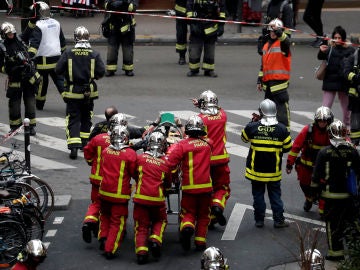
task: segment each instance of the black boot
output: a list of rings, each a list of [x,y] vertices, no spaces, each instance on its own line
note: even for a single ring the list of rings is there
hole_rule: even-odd
[[[92,224],[90,223],[84,223],[82,227],[82,234],[83,240],[87,243],[91,243],[92,239]]]
[[[69,156],[71,160],[72,158],[73,160],[77,159],[78,153],[78,149],[76,148],[72,148],[70,149],[71,151]]]
[[[216,218],[219,224],[219,225],[224,226],[225,226],[227,222],[225,216],[223,214],[223,210],[218,206],[213,206],[211,209],[211,214],[213,214]]]
[[[190,250],[191,246],[191,236],[193,235],[194,231],[194,229],[189,227],[185,227],[181,232],[180,236],[180,240],[183,250],[186,251]]]
[[[142,265],[147,263],[148,259],[148,254],[137,254],[137,261],[139,265]]]
[[[185,53],[181,52],[183,53],[179,53],[179,59],[178,64],[181,65],[185,65],[186,63],[185,57]]]
[[[161,257],[161,246],[156,242],[150,242],[150,247],[152,255],[155,259],[157,259]]]

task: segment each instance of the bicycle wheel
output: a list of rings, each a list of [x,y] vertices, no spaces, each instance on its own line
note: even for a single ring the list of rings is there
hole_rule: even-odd
[[[26,196],[27,200],[35,205],[35,206],[40,207],[40,200],[39,196],[37,192],[33,187],[28,184],[21,182],[13,182],[15,183],[5,189],[10,193],[10,197],[7,198],[2,200],[4,202],[9,200],[20,199],[23,195]]]
[[[29,204],[24,206],[22,215],[24,222],[26,226],[26,230],[27,240],[38,239],[42,240],[44,232],[44,219],[42,214],[40,210],[35,206],[31,204]]]
[[[27,243],[27,239],[26,234],[21,223],[11,220],[4,220],[0,222],[0,266],[4,267],[9,267],[16,262],[17,256],[25,247]]]
[[[24,176],[18,179],[17,181],[24,182],[32,186],[36,191],[40,199],[39,208],[43,215],[46,220],[49,217],[53,211],[54,207],[54,194],[52,188],[43,180],[34,175],[27,175],[29,176]]]

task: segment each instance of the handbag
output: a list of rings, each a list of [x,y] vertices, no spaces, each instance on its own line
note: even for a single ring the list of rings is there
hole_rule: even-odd
[[[323,60],[321,64],[317,67],[315,71],[315,75],[316,79],[320,80],[324,80],[325,74],[326,74],[326,70],[330,56],[332,51],[332,47],[331,46],[330,51],[328,57],[328,59],[327,60]]]
[[[325,76],[326,72],[326,68],[328,63],[327,64],[327,60],[323,60],[321,64],[317,67],[315,71],[315,75],[316,79],[321,80],[323,80]]]

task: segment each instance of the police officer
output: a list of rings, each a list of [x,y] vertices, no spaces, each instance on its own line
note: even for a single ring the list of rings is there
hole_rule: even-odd
[[[325,147],[319,151],[315,164],[311,185],[315,198],[319,197],[325,201],[324,214],[326,225],[326,230],[328,246],[328,253],[325,259],[336,261],[343,260],[345,253],[343,243],[344,232],[347,226],[355,222],[356,217],[358,217],[358,208],[354,204],[357,194],[358,190],[352,190],[348,184],[355,180],[358,188],[360,173],[360,157],[358,151],[346,140],[347,130],[345,125],[339,120],[335,120],[329,126],[328,131],[331,145]],[[351,178],[353,172],[355,173],[355,177]]]
[[[135,28],[136,22],[134,16],[130,14],[111,13],[110,15],[106,14],[110,18],[107,20],[110,31],[108,39],[106,71],[106,77],[114,76],[117,70],[118,52],[121,44],[122,49],[123,61],[122,68],[125,72],[125,76],[134,76],[133,51],[133,46],[135,39]],[[137,5],[137,1],[133,0],[107,0],[105,3],[105,9],[110,11],[121,12],[135,12]]]
[[[57,20],[50,18],[50,7],[44,2],[40,1],[35,3],[30,7],[39,19],[35,22],[36,26],[31,32],[29,39],[29,43],[30,45],[28,50],[31,57],[35,57],[36,66],[42,77],[42,82],[36,96],[36,108],[39,110],[43,110],[46,99],[47,92],[49,81],[49,76],[51,77],[60,94],[64,91],[64,81],[63,77],[56,74],[55,69],[56,64],[60,57],[61,53],[65,50],[66,42],[60,24]]]
[[[34,63],[31,61],[25,45],[19,37],[17,37],[14,25],[8,22],[5,22],[1,25],[0,32],[2,39],[0,43],[0,69],[4,71],[8,76],[6,96],[8,98],[10,130],[11,133],[22,125],[21,108],[21,100],[23,96],[25,108],[25,117],[30,120],[30,135],[35,135],[36,116],[35,107],[35,95],[40,79],[40,74],[36,71]]]
[[[192,20],[190,26],[189,60],[189,68],[190,70],[187,74],[188,77],[198,76],[201,65],[201,57],[203,49],[204,51],[202,67],[204,71],[204,76],[213,77],[217,77],[217,74],[214,72],[215,68],[215,45],[217,38],[223,35],[224,31],[224,23],[220,23],[207,21]],[[206,19],[223,20],[225,19],[225,7],[224,0],[187,0],[187,17],[192,18]]]
[[[283,153],[290,151],[292,144],[290,133],[283,124],[277,121],[276,116],[276,106],[274,102],[268,99],[264,99],[260,104],[259,110],[261,119],[258,121],[253,121],[247,124],[245,128],[242,130],[241,137],[245,143],[250,142],[251,146],[247,157],[245,177],[251,181],[252,187],[253,202],[255,223],[255,227],[262,228],[264,224],[266,205],[264,197],[265,189],[267,188],[270,202],[273,213],[274,227],[279,229],[290,226],[285,220],[283,213],[284,211],[283,202],[281,198],[281,180],[282,176],[281,165],[281,161]]]
[[[188,22],[184,19],[176,19],[176,52],[179,53],[179,59],[178,63],[179,65],[183,65],[187,62],[186,61],[185,57],[187,49],[187,40],[188,26]],[[186,17],[186,6],[187,0],[176,0],[175,3],[175,8],[176,16],[179,17]]]
[[[71,151],[70,156],[71,159],[76,159],[78,149],[86,145],[90,134],[90,129],[92,125],[91,119],[93,114],[94,100],[98,98],[98,90],[95,80],[99,79],[105,75],[105,66],[99,53],[93,50],[89,42],[89,31],[83,26],[78,26],[74,32],[75,46],[66,50],[62,55],[57,64],[55,70],[57,74],[65,76],[66,84],[66,88],[62,94],[63,99],[66,103],[66,134],[68,147]],[[73,63],[70,66],[69,62]]]
[[[350,135],[351,140],[357,147],[360,142],[360,65],[360,59],[359,46],[352,55],[344,59],[344,72],[345,78],[349,83],[350,85],[348,93],[349,99],[349,103],[348,108],[351,112],[350,128],[351,126]]]
[[[289,85],[291,66],[290,38],[282,31],[283,24],[281,20],[275,19],[269,23],[268,29],[270,32],[270,38],[263,47],[263,52],[260,71],[259,72],[257,84],[257,90],[265,92],[265,99],[269,99],[276,103],[277,110],[277,120],[288,128],[290,127],[290,113],[288,101],[289,101],[289,95],[287,89]]]

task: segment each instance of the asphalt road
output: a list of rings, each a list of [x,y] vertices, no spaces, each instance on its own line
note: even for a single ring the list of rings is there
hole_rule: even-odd
[[[263,229],[254,228],[250,183],[243,178],[247,145],[240,141],[240,131],[249,120],[252,112],[257,110],[259,102],[263,99],[263,94],[256,91],[256,82],[260,60],[255,46],[219,46],[216,51],[216,68],[219,78],[209,78],[201,76],[191,78],[185,77],[189,67],[177,65],[177,55],[173,46],[135,46],[135,76],[130,78],[118,71],[115,77],[99,79],[100,99],[95,102],[95,121],[99,121],[107,105],[116,105],[120,111],[129,115],[129,124],[143,126],[154,120],[161,111],[172,111],[185,120],[187,115],[197,112],[189,99],[197,96],[206,89],[211,89],[218,95],[220,105],[229,113],[228,137],[231,160],[232,193],[224,215],[231,220],[226,228],[217,228],[209,233],[208,245],[214,245],[220,248],[228,259],[232,269],[266,269],[271,266],[294,261],[299,253],[298,224],[303,231],[309,231],[313,228],[323,228],[315,207],[309,214],[302,211],[303,197],[297,182],[295,174],[282,176],[283,198],[288,219],[292,223],[290,228],[278,230],[272,227],[271,213]],[[200,269],[200,253],[192,252],[184,255],[178,242],[177,225],[169,225],[165,234],[163,256],[159,262],[152,261],[148,266],[137,266],[134,251],[132,221],[131,214],[128,220],[128,234],[120,250],[119,257],[112,261],[107,261],[101,255],[96,241],[89,245],[84,243],[81,238],[81,225],[89,200],[90,186],[88,180],[90,169],[82,157],[74,161],[69,160],[65,142],[64,119],[65,105],[51,83],[45,109],[37,114],[38,119],[37,134],[31,141],[33,172],[49,182],[57,195],[71,195],[72,200],[67,210],[55,212],[47,224],[47,235],[43,240],[49,244],[48,258],[39,269],[117,269],[121,268],[136,269]],[[314,68],[320,63],[316,58],[317,50],[311,47],[294,45],[292,49],[293,58],[291,83],[289,88],[292,123],[292,135],[296,136],[301,126],[310,123],[312,114],[321,103],[321,83],[314,78]],[[7,101],[5,94],[0,102],[0,130],[4,132],[8,123]],[[336,117],[341,118],[339,102],[335,102],[333,109]],[[326,252],[325,235],[322,234],[319,249]],[[106,47],[93,47],[100,51],[105,60]],[[0,85],[4,85],[6,77],[0,76]],[[4,147],[10,147],[11,140],[0,145]],[[20,144],[22,135],[17,135]]]

